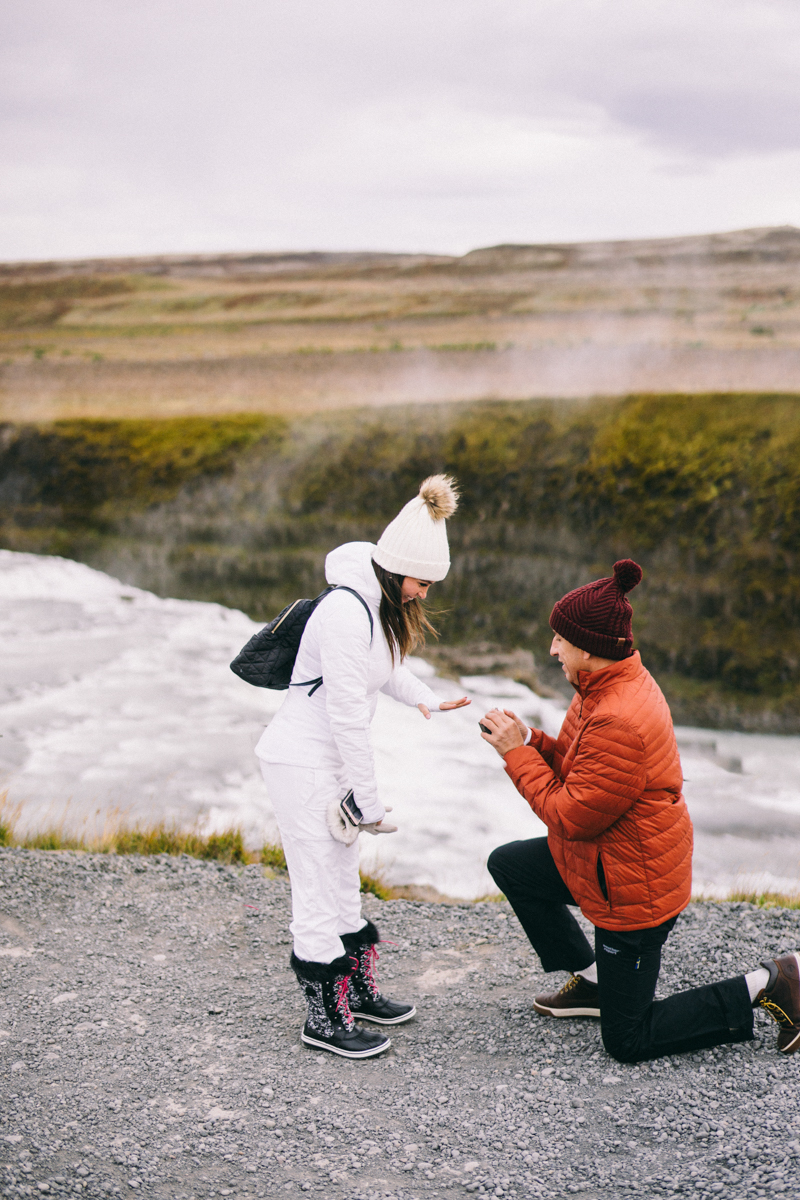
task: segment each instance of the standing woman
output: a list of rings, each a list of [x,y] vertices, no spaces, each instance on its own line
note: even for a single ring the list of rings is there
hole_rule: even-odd
[[[326,556],[326,581],[338,588],[320,601],[304,629],[287,697],[255,748],[277,817],[291,882],[293,951],[290,962],[307,999],[308,1015],[301,1037],[306,1044],[352,1058],[366,1058],[383,1052],[392,1044],[386,1034],[355,1025],[354,1017],[386,1026],[410,1020],[416,1009],[382,997],[375,980],[377,928],[361,915],[358,837],[346,845],[329,814],[350,790],[369,832],[392,832],[394,827],[382,825],[386,810],[379,799],[369,727],[380,691],[430,717],[430,709],[449,710],[468,704],[468,699],[442,703],[402,662],[433,630],[422,607],[430,585],[445,578],[450,566],[445,520],[455,512],[458,497],[451,480],[439,474],[424,481],[417,495],[385,529],[377,545],[365,541],[343,544]]]

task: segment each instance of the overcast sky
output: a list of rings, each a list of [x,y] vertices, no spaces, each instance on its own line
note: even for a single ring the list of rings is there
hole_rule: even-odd
[[[653,236],[800,222],[800,2],[793,0],[69,0],[7,0],[0,15],[0,259],[218,250],[375,249],[456,252],[505,241],[519,242]]]

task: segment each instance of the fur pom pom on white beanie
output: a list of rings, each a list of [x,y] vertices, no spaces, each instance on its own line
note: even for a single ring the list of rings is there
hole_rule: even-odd
[[[445,522],[457,509],[458,496],[453,480],[442,474],[428,477],[421,485],[418,495],[406,504],[399,514],[385,529],[372,556],[375,562],[389,572],[433,582],[443,580],[449,571],[450,561]]]

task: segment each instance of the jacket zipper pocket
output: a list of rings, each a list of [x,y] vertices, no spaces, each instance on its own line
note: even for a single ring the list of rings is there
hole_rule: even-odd
[[[598,884],[602,894],[610,910],[612,906],[608,886],[608,880],[606,875],[601,853],[598,851],[596,863],[596,873]]]

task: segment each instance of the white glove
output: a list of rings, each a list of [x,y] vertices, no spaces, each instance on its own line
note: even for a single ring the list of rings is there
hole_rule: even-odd
[[[398,827],[394,825],[386,824],[383,819],[381,822],[377,822],[359,825],[359,829],[369,833],[374,836],[391,833],[398,831]],[[392,807],[388,806],[384,809],[387,813],[392,811]]]
[[[362,829],[373,835],[380,833],[391,833],[397,831],[397,826],[387,825],[382,821],[366,824],[352,825],[341,809],[340,801],[334,800],[329,805],[326,816],[329,831],[334,839],[345,845],[353,845]],[[390,812],[392,808],[386,808],[386,812]]]

